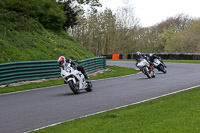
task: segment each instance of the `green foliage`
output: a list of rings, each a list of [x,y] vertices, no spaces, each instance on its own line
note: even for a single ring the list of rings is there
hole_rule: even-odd
[[[101,3],[100,5],[99,0],[73,0],[71,1],[76,1],[81,4],[91,4],[91,6],[101,6]]]
[[[123,10],[119,10],[114,14],[110,9],[106,9],[102,12],[98,13],[92,12],[88,15],[79,19],[80,20],[77,26],[74,25],[72,35],[82,42],[81,43],[97,55],[108,55],[116,53],[124,55],[124,58],[128,54],[138,51],[145,53],[161,53],[165,52],[170,53],[182,53],[189,52],[191,53],[200,52],[200,20],[191,18],[187,15],[181,14],[174,17],[171,17],[164,21],[156,25],[149,27],[140,27],[136,18],[132,15],[134,11],[130,10],[127,6]]]
[[[42,25],[34,19],[24,16],[23,14],[5,10],[0,10],[0,20],[1,18],[0,25],[0,63],[12,62],[21,61],[47,60],[56,60],[59,56],[63,55],[67,58],[78,60],[94,57],[94,55],[80,44],[80,43],[68,35],[65,31],[59,32],[55,32],[44,29]]]
[[[180,31],[176,33],[173,33],[170,38],[166,41],[165,51],[167,52],[182,53],[191,53],[200,52],[200,41],[199,36],[200,38],[200,32],[199,27],[200,29],[200,23],[198,21],[194,21],[190,29]]]
[[[127,18],[126,16],[132,15],[132,10],[128,10],[128,11],[125,10],[118,16],[109,9],[105,9],[103,12],[97,13],[93,12],[86,17],[82,17],[79,22],[81,22],[76,26],[74,26],[72,34],[75,37],[91,51],[95,54],[98,55],[104,55],[117,53],[124,54],[124,55],[130,53],[128,52],[132,52],[134,47],[130,47],[134,45],[135,34],[137,30],[137,21],[134,17],[130,20],[125,19]]]
[[[64,22],[66,21],[66,17],[64,15],[64,11],[63,11],[61,6],[54,0],[3,0],[0,2],[0,6],[4,9],[11,11],[13,11],[24,14],[24,15],[29,16],[40,22],[45,28],[53,30],[61,30],[63,27]]]
[[[37,21],[33,19],[28,16],[23,15],[25,14],[15,12],[13,11],[9,11],[4,9],[0,9],[0,26],[1,32],[7,33],[5,32],[19,31],[23,30],[27,31],[40,30],[44,27]]]
[[[76,7],[71,7],[71,1],[69,1],[71,0],[67,1],[61,4],[63,4],[63,9],[65,13],[65,15],[67,19],[67,20],[64,24],[63,26],[67,28],[68,28],[72,27],[73,29],[73,26],[77,24],[77,19],[78,21],[77,17],[79,13],[79,12],[83,11],[79,8],[81,7],[75,6]]]
[[[113,77],[116,77],[126,75],[134,74],[139,72],[140,71],[130,68],[125,68],[117,66],[108,66],[106,67],[111,69],[108,71],[103,72],[105,73],[99,73],[95,76],[91,76],[90,78],[91,80],[102,79]]]
[[[99,7],[102,5],[99,2],[99,0],[69,0],[65,1],[61,0],[57,0],[60,5],[62,5],[65,15],[66,19],[67,19],[64,24],[63,27],[67,29],[72,28],[76,25],[77,25],[78,21],[79,14],[80,15],[82,15],[84,11],[82,5],[86,5],[86,4],[90,6],[90,8],[94,11],[96,11],[96,8],[94,7]],[[76,4],[76,5],[74,4],[75,2]]]

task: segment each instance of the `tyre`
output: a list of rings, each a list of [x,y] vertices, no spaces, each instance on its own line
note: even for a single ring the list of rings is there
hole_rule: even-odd
[[[89,81],[88,86],[85,90],[88,92],[91,92],[93,87],[92,84],[92,82],[90,82]]]
[[[159,71],[163,71],[161,72],[166,73],[167,72],[164,66],[163,65],[159,65],[158,67]]]
[[[149,71],[147,67],[144,67],[144,74],[149,78],[151,78],[151,76]]]
[[[77,85],[75,84],[74,83],[71,79],[68,83],[70,88],[74,94],[78,94],[80,90],[79,89]]]

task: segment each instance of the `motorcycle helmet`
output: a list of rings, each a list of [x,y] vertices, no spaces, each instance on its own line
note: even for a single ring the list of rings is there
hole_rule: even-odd
[[[64,56],[60,56],[58,60],[57,61],[61,67],[62,66],[63,66],[65,62],[65,57]]]
[[[141,56],[141,54],[138,50],[138,52],[136,52],[136,56]]]
[[[149,57],[152,57],[153,55],[153,53],[151,53],[150,52]]]

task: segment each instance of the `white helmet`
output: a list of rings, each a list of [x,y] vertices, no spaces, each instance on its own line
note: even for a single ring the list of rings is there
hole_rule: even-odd
[[[136,56],[140,56],[141,54],[142,53],[138,51],[137,53],[136,51]]]
[[[64,56],[60,56],[58,60],[57,61],[59,64],[60,65],[62,66],[65,62],[65,57]]]
[[[150,57],[153,56],[153,53],[150,53],[149,55]]]

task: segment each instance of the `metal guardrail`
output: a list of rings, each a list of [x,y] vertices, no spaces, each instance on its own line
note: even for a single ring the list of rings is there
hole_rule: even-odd
[[[49,60],[47,61],[26,61],[22,62],[4,63],[0,64],[0,85],[5,84],[22,81],[32,80],[39,79],[53,78],[60,77],[60,69],[58,64],[56,60]],[[104,57],[94,57],[96,58],[84,59],[86,60],[76,61],[76,62],[84,67],[85,70],[88,74],[106,68],[106,58]]]
[[[200,53],[154,53],[159,56],[163,59],[172,60],[200,60]],[[127,57],[127,59],[134,59],[136,58],[136,54],[134,53],[130,54],[128,54]],[[144,55],[148,53],[143,53]]]

